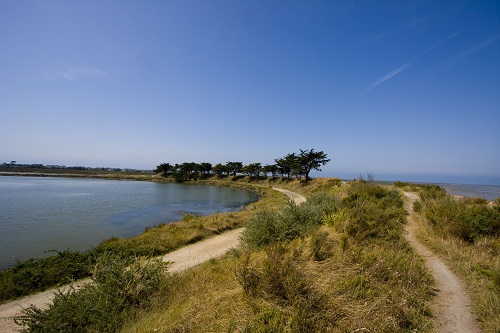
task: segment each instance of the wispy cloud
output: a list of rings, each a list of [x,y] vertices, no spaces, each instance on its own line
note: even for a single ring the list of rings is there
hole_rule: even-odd
[[[381,84],[399,74],[411,66],[420,58],[426,54],[439,46],[449,40],[456,37],[464,32],[464,30],[461,30],[450,35],[437,42],[419,54],[411,60],[388,73],[374,82],[367,88],[363,91],[365,92],[369,91],[375,88]]]
[[[456,37],[460,35],[466,31],[467,30],[460,30],[442,39],[431,46],[415,57],[412,61],[412,62],[417,60],[423,56],[427,53],[431,51],[447,41]]]
[[[497,35],[482,42],[470,48],[463,51],[457,55],[431,68],[426,72],[426,76],[432,76],[434,73],[446,70],[452,68],[456,66],[464,63],[469,57],[494,43],[500,39],[500,34]]]
[[[494,37],[484,41],[473,47],[465,51],[464,51],[454,58],[452,59],[456,61],[460,60],[464,60],[474,53],[475,53],[487,47],[495,42],[499,39],[500,39],[500,34],[495,36]]]
[[[372,83],[369,87],[365,89],[365,91],[369,91],[373,89],[384,82],[399,74],[411,66],[411,63],[406,63],[390,72],[376,81]]]
[[[72,67],[62,70],[50,70],[45,73],[45,75],[48,79],[55,80],[61,80],[74,81],[80,79],[88,78],[97,79],[107,77],[108,75],[106,72],[98,68],[92,67]]]

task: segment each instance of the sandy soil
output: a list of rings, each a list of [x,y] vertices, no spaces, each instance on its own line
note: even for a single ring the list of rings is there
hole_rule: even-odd
[[[222,256],[230,249],[238,246],[240,237],[245,228],[239,228],[191,245],[185,247],[173,252],[169,253],[161,259],[165,262],[170,262],[169,271],[174,272],[178,272],[190,268],[213,258],[217,258]],[[17,332],[21,327],[15,324],[11,318],[21,314],[21,309],[34,305],[42,309],[47,308],[52,301],[57,289],[52,289],[36,294],[27,296],[18,300],[0,305],[0,332],[3,333]],[[278,188],[272,188],[285,194],[297,204],[305,202],[306,198],[296,193]],[[86,283],[90,280],[86,279],[78,282],[76,286]],[[66,286],[60,289],[66,291],[69,286]]]
[[[434,277],[436,285],[436,295],[431,304],[431,308],[434,315],[433,321],[437,332],[443,333],[462,332],[472,333],[481,332],[476,318],[471,311],[470,300],[462,283],[452,271],[428,248],[417,240],[416,235],[416,226],[413,217],[413,202],[419,198],[416,194],[405,192],[405,196],[409,199],[407,209],[409,213],[405,236],[407,240],[414,249],[425,261],[426,265]]]

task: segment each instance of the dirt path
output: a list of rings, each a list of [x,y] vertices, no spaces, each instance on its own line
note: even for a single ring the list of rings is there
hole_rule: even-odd
[[[240,237],[245,228],[239,228],[222,234],[218,236],[201,241],[191,245],[169,253],[162,258],[163,262],[170,262],[169,271],[178,272],[190,268],[213,258],[221,257],[230,249],[238,246]],[[286,195],[298,205],[306,201],[306,198],[299,194],[278,188],[273,188],[274,190],[282,192]]]
[[[178,272],[195,266],[210,259],[221,257],[230,249],[238,246],[240,237],[245,228],[239,228],[191,245],[182,248],[176,251],[169,253],[161,258],[165,262],[170,262],[169,271],[174,272]],[[11,318],[17,315],[21,314],[21,309],[34,305],[42,309],[46,309],[51,302],[57,289],[52,289],[36,294],[27,296],[18,300],[0,305],[0,333],[6,333],[17,332],[21,327],[16,325]],[[273,189],[284,193],[298,205],[306,201],[306,198],[296,193],[278,188]],[[79,284],[86,283],[88,279],[78,282]],[[70,287],[66,286],[61,289],[63,290]]]
[[[471,311],[470,300],[462,283],[450,269],[428,248],[417,240],[416,235],[416,226],[413,217],[413,202],[419,198],[416,194],[405,192],[404,194],[409,200],[407,207],[409,214],[405,237],[410,244],[414,249],[425,261],[426,265],[434,277],[437,289],[437,293],[431,305],[434,316],[433,322],[437,332],[444,333],[456,333],[463,332],[472,333],[481,332],[477,320]]]
[[[240,237],[245,228],[240,228],[223,233],[219,235],[193,244],[167,254],[163,257],[162,261],[171,263],[168,269],[171,272],[179,272],[195,266],[211,259],[221,257],[230,249],[238,246]]]

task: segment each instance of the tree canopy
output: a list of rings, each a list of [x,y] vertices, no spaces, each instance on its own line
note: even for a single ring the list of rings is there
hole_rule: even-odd
[[[263,166],[261,162],[250,163],[244,166],[242,162],[229,161],[224,164],[218,163],[213,166],[207,162],[200,163],[188,162],[172,165],[169,163],[162,163],[156,167],[155,172],[162,173],[165,178],[171,176],[177,181],[182,182],[192,179],[205,178],[212,175],[223,176],[231,176],[246,175],[251,178],[267,177],[269,173],[274,179],[278,173],[283,178],[291,179],[293,177],[301,179],[303,176],[306,182],[310,180],[310,172],[313,170],[321,171],[320,167],[326,165],[330,160],[323,151],[305,150],[300,149],[300,153],[291,153],[287,154],[283,157],[275,159],[275,164],[267,164]]]

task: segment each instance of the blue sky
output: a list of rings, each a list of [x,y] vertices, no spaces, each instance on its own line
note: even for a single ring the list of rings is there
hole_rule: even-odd
[[[304,149],[322,150],[332,159],[319,175],[352,178],[372,172],[376,179],[500,184],[500,2],[496,1],[146,1],[0,0],[0,162],[7,162],[142,168],[151,169],[160,163],[205,162],[216,163],[230,161],[273,163],[275,158]]]

